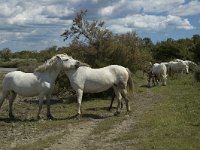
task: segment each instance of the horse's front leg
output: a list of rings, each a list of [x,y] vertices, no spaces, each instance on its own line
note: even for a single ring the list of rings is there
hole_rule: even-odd
[[[47,119],[49,119],[53,120],[54,118],[51,113],[50,110],[50,105],[51,95],[47,95],[46,97],[47,105]]]
[[[39,109],[37,115],[37,119],[40,119],[40,113],[42,109],[43,101],[43,97],[45,96],[41,95],[39,97]]]
[[[82,116],[81,107],[83,92],[83,90],[79,89],[75,92],[77,92],[77,96],[78,110],[77,117],[79,120]]]

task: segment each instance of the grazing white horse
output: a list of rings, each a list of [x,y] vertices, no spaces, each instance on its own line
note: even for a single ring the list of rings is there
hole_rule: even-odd
[[[188,69],[192,71],[194,71],[197,66],[197,64],[195,62],[188,60],[175,59],[176,62],[182,62],[186,64],[187,66],[188,64]]]
[[[14,117],[12,111],[12,106],[17,94],[22,96],[29,97],[38,96],[39,98],[39,109],[37,115],[38,120],[40,118],[40,114],[42,107],[43,102],[43,98],[46,97],[47,103],[47,116],[49,119],[53,118],[50,112],[50,100],[55,81],[60,71],[65,67],[70,68],[74,67],[79,63],[67,55],[61,54],[57,54],[59,55],[54,56],[45,63],[37,68],[36,69],[34,73],[27,73],[20,71],[14,71],[9,73],[4,76],[3,83],[2,96],[0,100],[0,107],[1,107],[5,99],[9,97],[9,117],[12,118]]]
[[[166,85],[167,77],[167,68],[165,64],[166,63],[163,63],[159,64],[153,65],[152,72],[152,74],[154,74],[156,78],[158,84],[158,81],[161,81],[164,86]]]
[[[178,61],[174,62],[172,61],[168,63],[168,65],[169,75],[173,77],[175,73],[179,73],[186,72],[188,74],[189,73],[188,68],[189,70],[189,67],[186,63],[182,61],[180,61],[176,62]]]
[[[65,72],[69,79],[72,87],[76,92],[77,96],[78,108],[78,112],[77,117],[81,117],[81,106],[83,93],[97,93],[102,92],[112,87],[114,89],[115,95],[115,96],[118,100],[117,113],[121,112],[120,111],[120,106],[122,97],[125,98],[127,111],[130,111],[129,100],[127,96],[127,84],[131,91],[133,87],[132,76],[131,78],[131,73],[128,68],[124,68],[124,67],[117,65],[111,65],[103,68],[95,69],[94,69],[88,66],[82,66],[78,68],[70,69],[66,68]]]
[[[160,63],[162,64],[156,63],[155,63],[152,68],[148,75],[149,75],[148,80],[148,84],[149,88],[151,85],[150,81],[151,83],[151,79],[155,87],[156,84],[159,85],[159,81],[161,81],[164,86],[166,85],[167,77],[167,68],[165,63]]]

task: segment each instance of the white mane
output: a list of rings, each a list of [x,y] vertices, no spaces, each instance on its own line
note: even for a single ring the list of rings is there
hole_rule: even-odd
[[[48,60],[43,64],[39,66],[35,69],[35,72],[43,72],[49,69],[54,67],[56,63],[56,56],[53,56],[52,58]]]

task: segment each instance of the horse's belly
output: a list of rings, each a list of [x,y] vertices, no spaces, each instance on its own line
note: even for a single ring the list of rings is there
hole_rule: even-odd
[[[97,93],[105,91],[112,87],[112,84],[108,85],[98,85],[92,84],[94,85],[89,84],[91,85],[85,85],[84,89],[84,93]]]
[[[33,88],[22,88],[18,87],[13,90],[19,95],[27,97],[31,97],[39,95],[38,90]]]

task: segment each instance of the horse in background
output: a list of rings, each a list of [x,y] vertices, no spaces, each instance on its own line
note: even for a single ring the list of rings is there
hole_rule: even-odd
[[[40,66],[32,73],[27,73],[20,71],[14,71],[6,74],[3,80],[2,91],[2,96],[0,99],[0,109],[5,99],[8,98],[9,100],[9,116],[10,118],[14,118],[13,112],[12,111],[13,103],[17,95],[17,94],[25,97],[29,97],[38,96],[39,98],[39,109],[37,114],[37,118],[39,119],[44,97],[46,97],[47,103],[47,118],[52,119],[54,118],[51,114],[50,109],[50,101],[55,82],[56,79],[61,70],[65,67],[70,68],[74,67],[78,67],[79,62],[72,59],[72,58],[65,54],[59,54],[55,56],[54,56],[45,63]]]
[[[191,72],[195,71],[198,65],[194,62],[189,60],[187,60],[175,59],[175,62],[180,62],[185,63],[188,67],[188,71],[193,71]]]
[[[151,87],[151,80],[154,86],[157,85],[159,85],[160,81],[161,82],[163,83],[161,84],[165,86],[166,85],[167,77],[167,68],[165,63],[162,63],[158,64],[160,63],[157,63],[153,64],[151,71],[148,73],[148,86]]]
[[[177,74],[178,76],[178,73],[183,73],[184,71],[187,75],[189,72],[189,66],[184,62],[180,61],[176,62],[178,61],[173,62],[175,61],[171,61],[168,63],[169,77],[170,75],[173,79],[174,77],[174,75]]]

